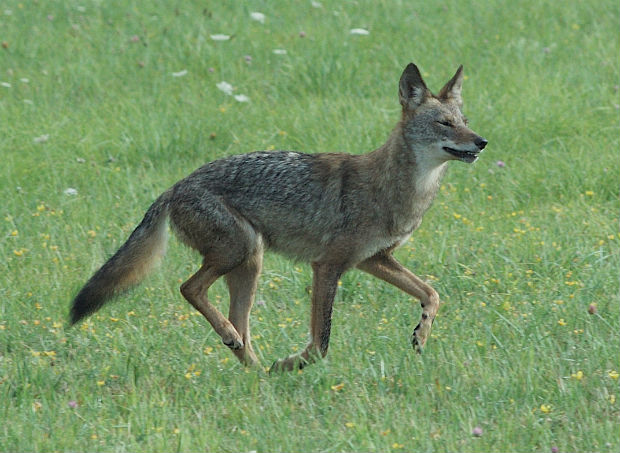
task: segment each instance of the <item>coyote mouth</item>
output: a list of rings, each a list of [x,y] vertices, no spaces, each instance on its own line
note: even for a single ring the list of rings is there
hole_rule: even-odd
[[[474,162],[478,157],[479,151],[464,151],[455,149],[448,147],[443,147],[443,150],[451,154],[461,160],[465,162],[470,163]]]

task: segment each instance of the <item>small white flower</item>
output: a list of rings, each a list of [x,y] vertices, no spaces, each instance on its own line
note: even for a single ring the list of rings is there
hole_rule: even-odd
[[[230,39],[230,36],[225,34],[212,34],[214,35],[210,35],[210,38],[215,41],[226,41]]]
[[[3,87],[7,88],[11,88],[12,85],[10,83],[6,82],[1,82],[0,85]]]
[[[350,30],[350,34],[357,35],[369,35],[369,31],[365,29],[361,28],[355,28]]]
[[[20,80],[22,83],[26,83],[26,84],[30,82],[28,78],[20,78]]]
[[[76,8],[78,12],[86,12],[86,8],[83,6],[77,6]]]
[[[251,20],[252,19],[261,23],[265,23],[266,16],[262,13],[258,12],[254,12],[250,13]]]
[[[232,95],[233,90],[233,86],[227,82],[223,81],[216,84],[216,87],[221,91],[228,95]]]
[[[76,161],[79,163],[84,163],[87,161],[83,158],[79,157],[75,159],[77,160]]]
[[[273,54],[280,55],[286,55],[287,53],[288,52],[284,49],[274,49],[273,52]]]
[[[78,191],[74,188],[68,188],[64,190],[64,194],[70,196],[74,196],[78,194]]]
[[[182,77],[188,74],[188,71],[186,70],[182,70],[178,72],[173,72],[172,75],[174,77]]]
[[[320,2],[316,1],[312,1],[311,4],[312,7],[317,8],[322,8],[323,6]]]
[[[43,134],[43,135],[33,138],[33,142],[36,143],[44,143],[48,141],[50,137],[50,135],[48,134]]]
[[[239,102],[249,102],[250,100],[251,99],[247,96],[243,94],[238,94],[240,95],[235,95],[234,98],[236,100]]]

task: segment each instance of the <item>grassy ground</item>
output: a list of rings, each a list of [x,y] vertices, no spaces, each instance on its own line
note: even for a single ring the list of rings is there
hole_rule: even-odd
[[[419,2],[363,1],[288,4],[284,2],[171,2],[153,0],[131,7],[120,1],[7,1],[0,12],[0,253],[0,451],[522,451],[619,451],[619,200],[619,7],[616,1]],[[398,118],[397,79],[409,60],[419,64],[430,87],[437,90],[463,62],[467,76],[463,93],[471,126],[491,142],[476,165],[452,164],[436,202],[410,243],[396,253],[399,259],[434,285],[444,301],[423,357],[414,355],[407,340],[420,315],[419,304],[397,290],[357,271],[344,276],[336,303],[329,358],[297,374],[272,376],[242,369],[203,320],[180,297],[177,284],[197,269],[199,258],[173,240],[165,262],[143,285],[74,329],[66,328],[67,305],[82,283],[124,241],[157,194],[209,159],[259,149],[363,152],[381,145]],[[252,319],[255,346],[264,366],[306,344],[308,316],[309,266],[269,255]],[[251,100],[242,103],[215,87],[224,80]],[[228,295],[219,281],[210,294],[224,306]],[[266,14],[264,23],[250,19],[254,10]],[[350,35],[352,28],[367,28],[369,35]],[[215,34],[231,35],[228,41],[213,41]]]

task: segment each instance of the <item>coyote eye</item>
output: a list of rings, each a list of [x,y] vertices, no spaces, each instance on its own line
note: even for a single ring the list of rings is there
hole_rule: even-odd
[[[440,124],[447,127],[454,127],[454,125],[449,121],[436,121]]]

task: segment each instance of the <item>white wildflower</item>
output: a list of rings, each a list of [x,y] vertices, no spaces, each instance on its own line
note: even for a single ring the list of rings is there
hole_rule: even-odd
[[[30,82],[31,81],[27,78],[20,78],[20,80],[22,83],[26,83],[26,84]]]
[[[365,29],[361,28],[355,28],[350,30],[350,34],[357,35],[369,35],[369,31]]]
[[[214,35],[210,35],[210,38],[215,41],[226,41],[230,39],[230,36],[225,34],[212,34]]]
[[[182,77],[188,74],[188,71],[186,70],[182,70],[178,72],[173,72],[172,75],[174,77]]]
[[[13,86],[10,83],[6,82],[1,82],[0,85],[3,87],[7,88],[11,88]]]
[[[33,138],[33,142],[36,143],[44,143],[48,141],[50,137],[50,135],[48,134],[43,134],[43,135]]]
[[[64,190],[64,194],[70,196],[74,196],[78,194],[78,192],[75,188],[71,188],[71,187]]]
[[[280,55],[286,55],[287,53],[288,52],[284,49],[274,49],[273,52],[273,54]]]
[[[227,82],[223,81],[220,82],[215,85],[218,89],[228,95],[232,95],[233,90],[233,86]]]
[[[249,102],[250,100],[251,99],[247,96],[243,94],[238,94],[240,95],[235,95],[234,98],[236,100],[239,102]]]
[[[258,12],[254,12],[250,13],[251,20],[252,19],[261,23],[265,23],[266,16],[262,13]]]
[[[322,8],[323,6],[320,2],[316,1],[311,1],[311,6],[315,8]]]

